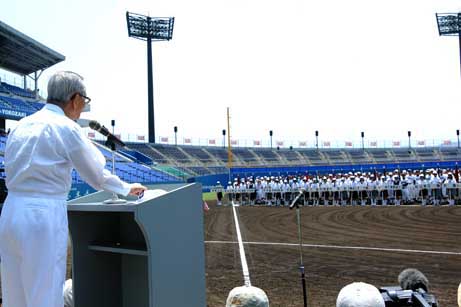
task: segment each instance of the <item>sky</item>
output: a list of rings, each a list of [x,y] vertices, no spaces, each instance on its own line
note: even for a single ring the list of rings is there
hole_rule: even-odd
[[[92,111],[82,117],[96,119],[108,127],[115,118],[116,132],[126,136],[147,135],[147,51],[145,42],[128,37],[125,15],[126,11],[157,17],[175,16],[173,40],[153,43],[155,128],[157,137],[174,137],[173,127],[178,126],[178,138],[222,140],[222,129],[227,129],[227,107],[231,116],[231,135],[233,139],[269,141],[269,129],[274,131],[273,141],[285,140],[284,145],[304,141],[311,145],[315,140],[314,131],[318,130],[320,142],[360,141],[360,132],[365,131],[365,140],[407,140],[407,131],[412,131],[413,140],[456,140],[456,129],[460,129],[461,74],[458,39],[454,37],[439,37],[435,13],[461,11],[461,2],[452,0],[321,0],[196,0],[64,1],[60,0],[16,1],[1,0],[0,20],[65,56],[67,60],[44,71],[39,82],[40,91],[44,94],[49,76],[60,69],[76,71],[85,78],[88,96],[92,99]]]

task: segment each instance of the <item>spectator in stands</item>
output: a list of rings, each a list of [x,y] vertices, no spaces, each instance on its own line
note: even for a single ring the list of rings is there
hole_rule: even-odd
[[[92,187],[109,191],[124,195],[137,195],[147,188],[139,184],[127,184],[105,169],[105,159],[101,153],[87,138],[79,126],[74,122],[89,103],[82,77],[72,72],[58,72],[51,77],[48,84],[48,93],[47,104],[38,112],[19,121],[17,127],[11,132],[6,145],[5,154],[6,182],[9,192],[0,217],[0,240],[1,274],[4,304],[8,306],[23,307],[29,306],[40,307],[62,307],[64,303],[62,294],[65,276],[68,233],[66,201],[71,185],[71,172],[74,167]]]
[[[366,283],[360,282],[354,282],[342,288],[338,295],[336,303],[336,307],[385,307],[385,303],[378,289],[374,286]]]

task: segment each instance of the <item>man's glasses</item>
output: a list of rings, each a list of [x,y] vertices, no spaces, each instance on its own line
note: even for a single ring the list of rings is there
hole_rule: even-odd
[[[72,95],[71,100],[73,100],[76,96],[77,95],[81,96],[84,100],[85,105],[87,105],[91,102],[91,98],[88,97],[83,95],[80,93],[76,93]]]
[[[91,102],[91,98],[90,98],[79,93],[77,94],[80,95],[84,100],[84,102],[85,104],[89,104]]]

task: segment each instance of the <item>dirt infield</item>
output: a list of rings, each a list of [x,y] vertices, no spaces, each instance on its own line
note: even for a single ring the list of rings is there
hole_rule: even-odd
[[[345,285],[354,281],[361,281],[380,286],[398,285],[397,276],[404,268],[413,267],[423,272],[431,282],[430,291],[437,296],[440,306],[456,306],[457,288],[461,279],[461,207],[423,207],[419,206],[369,207],[310,207],[302,208],[303,243],[316,246],[304,246],[303,253],[307,282],[309,306],[334,306],[338,292]],[[250,243],[245,246],[252,284],[263,289],[267,293],[272,307],[303,306],[302,291],[299,270],[299,252],[295,211],[277,207],[238,207],[243,240]],[[211,204],[211,210],[205,213],[206,264],[207,300],[209,307],[225,306],[225,301],[230,290],[234,287],[244,285],[237,245],[233,243],[236,239],[231,207],[217,207]],[[280,245],[256,244],[256,242],[269,243],[291,243],[295,245]],[[376,249],[361,249],[361,247]]]

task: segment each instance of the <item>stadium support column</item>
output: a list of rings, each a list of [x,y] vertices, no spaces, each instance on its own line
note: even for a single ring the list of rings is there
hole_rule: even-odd
[[[37,72],[34,72],[34,89],[35,99],[36,99],[40,98],[38,96],[38,79]]]
[[[461,22],[461,13],[458,13],[457,16],[457,26],[458,32],[459,48],[460,64],[460,74],[461,72],[461,26],[460,28]]]
[[[152,57],[152,48],[151,39],[149,36],[147,39],[147,58],[148,66],[147,64],[148,74],[148,123],[149,143],[155,143],[155,132],[154,113],[154,109],[153,86],[153,80]],[[148,23],[150,22],[150,18],[148,18]]]

